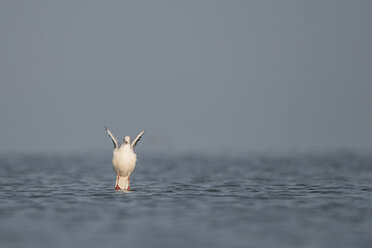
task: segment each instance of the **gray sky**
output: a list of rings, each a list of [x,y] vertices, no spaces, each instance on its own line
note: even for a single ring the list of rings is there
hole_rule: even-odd
[[[221,152],[313,150],[344,148],[372,150],[372,1],[276,1],[42,1],[0,0],[0,152],[15,151],[24,152],[110,150],[112,145],[103,127],[107,125],[121,140],[124,135],[135,135],[144,128],[146,135],[141,142],[142,149],[152,151],[192,151]]]

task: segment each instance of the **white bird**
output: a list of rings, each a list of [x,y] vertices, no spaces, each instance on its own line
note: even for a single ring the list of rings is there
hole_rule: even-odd
[[[129,181],[130,175],[133,171],[135,167],[137,159],[137,155],[133,152],[136,145],[141,138],[145,131],[141,131],[131,143],[129,136],[125,136],[123,140],[123,144],[120,144],[115,137],[107,127],[105,128],[112,141],[114,145],[112,162],[114,170],[116,174],[116,181],[115,190],[119,190],[123,189],[130,190],[130,185]]]

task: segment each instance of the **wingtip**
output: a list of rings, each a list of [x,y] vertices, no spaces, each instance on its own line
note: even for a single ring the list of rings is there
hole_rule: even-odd
[[[104,127],[107,132],[108,128],[107,125],[106,127],[105,125]]]

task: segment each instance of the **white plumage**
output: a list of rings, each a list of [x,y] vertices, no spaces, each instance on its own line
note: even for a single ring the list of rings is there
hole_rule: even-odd
[[[114,170],[116,174],[116,181],[115,190],[125,189],[130,191],[130,180],[129,182],[130,175],[133,171],[135,167],[137,159],[137,155],[135,154],[134,149],[136,145],[141,138],[145,131],[141,131],[131,143],[129,136],[125,136],[122,145],[118,141],[107,127],[105,127],[108,134],[111,138],[114,144],[113,155],[112,161]]]

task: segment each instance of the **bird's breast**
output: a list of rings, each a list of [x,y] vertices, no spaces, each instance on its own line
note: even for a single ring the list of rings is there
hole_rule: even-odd
[[[137,159],[137,158],[136,154],[131,150],[127,149],[117,149],[119,150],[114,150],[113,155],[113,165],[115,169],[126,170],[131,170],[133,167],[133,170],[136,163]]]

